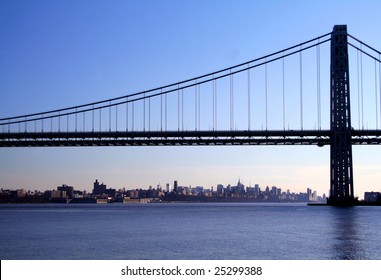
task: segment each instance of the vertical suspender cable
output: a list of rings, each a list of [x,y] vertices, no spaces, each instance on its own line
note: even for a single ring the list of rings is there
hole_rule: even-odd
[[[149,96],[148,101],[148,130],[151,131],[151,125],[150,127],[151,121],[150,123],[151,117],[151,99]]]
[[[363,73],[362,56],[362,52],[360,52],[360,66],[361,88],[361,105],[362,121],[362,129],[364,129],[364,116],[363,99]],[[360,45],[360,50],[362,49],[362,45]]]
[[[233,103],[232,98],[233,100],[232,91],[232,81],[231,68],[230,70],[230,76],[229,74],[230,82],[230,130],[233,130],[233,112],[232,114]]]
[[[265,60],[265,129],[267,132],[268,128],[268,94],[267,89],[268,91],[267,86],[267,67],[266,58]]]
[[[181,108],[182,116],[182,131],[184,131],[184,101],[183,88],[181,91],[182,99],[181,97],[182,103],[182,110]]]
[[[128,101],[128,97],[126,97],[126,130],[128,133],[128,125],[129,117],[128,114],[129,116],[128,111],[128,105],[129,105]]]
[[[195,129],[197,132],[197,78],[195,81]]]
[[[320,45],[317,45],[316,49],[317,53],[317,108],[318,126],[318,130],[321,130],[321,97],[320,78]],[[318,41],[319,43],[319,40]]]
[[[380,120],[381,118],[381,63],[379,62],[378,66],[379,64],[379,93],[380,97],[379,95],[380,105]],[[379,54],[379,61],[381,61],[381,54]]]
[[[77,114],[78,116],[77,111],[78,110],[76,107],[75,120],[75,132],[77,132],[77,117],[78,119]]]
[[[229,76],[229,102],[230,100],[229,107],[229,115],[230,119],[229,122],[230,126],[230,130],[232,130],[232,100],[231,85],[231,74]],[[230,73],[231,73],[231,69],[230,68]]]
[[[200,103],[201,105],[200,98],[200,85],[196,86],[198,87],[198,130],[201,130],[200,127],[201,112],[201,108]]]
[[[101,131],[101,110],[103,109],[99,109],[99,131]]]
[[[178,131],[180,131],[180,98],[179,83],[178,85],[177,95],[178,101],[178,105],[177,103],[178,109]]]
[[[162,89],[161,87],[160,102],[160,111],[161,127],[161,131],[163,131],[163,100],[162,93]]]
[[[215,127],[214,125],[215,130],[218,130],[217,125],[217,115],[218,117],[217,113],[218,111],[217,104],[218,104],[217,101],[217,80],[215,80]]]
[[[214,126],[215,124],[215,84],[214,75],[213,73],[212,89],[212,103],[213,113],[212,120],[213,120],[212,125],[212,129],[214,132],[215,128]]]
[[[109,103],[109,130],[111,133],[111,125],[112,121],[111,118],[111,100]]]
[[[132,124],[131,131],[135,131],[134,122],[134,117],[135,119],[134,115],[134,110],[135,112],[134,107],[135,102],[133,100],[132,105]]]
[[[165,131],[169,130],[167,128],[167,92],[165,95]]]
[[[361,120],[360,118],[361,112],[360,91],[360,80],[359,63],[359,50],[357,50],[357,86],[358,104],[358,129],[362,128],[361,127]]]
[[[299,54],[300,60],[300,116],[301,126],[301,130],[303,130],[303,87],[302,80],[303,82],[302,69],[302,46],[300,46],[300,50]]]
[[[231,127],[233,131],[234,129],[234,80],[233,75],[230,75],[230,79],[231,83],[230,84],[231,96],[232,100],[231,98],[231,103],[232,109],[231,107],[232,112]],[[230,71],[231,73],[231,68]]]
[[[375,59],[374,63],[375,67],[375,99],[376,115],[376,129],[378,129],[378,103],[377,99],[378,101],[377,94],[378,94],[377,89],[377,63]]]
[[[87,131],[86,130],[85,123],[85,112],[83,112],[83,132]]]
[[[248,76],[248,129],[250,132],[251,128],[251,111],[250,104],[251,106],[250,102],[251,88],[250,81],[251,79],[250,74],[250,70],[249,66],[250,66],[248,63],[248,72],[247,70]]]
[[[145,92],[143,95],[143,131],[145,131],[146,119],[145,120],[146,116],[146,105]]]
[[[285,130],[285,69],[284,56],[282,59],[282,82],[283,92],[282,90],[283,96],[283,130]]]
[[[115,106],[115,123],[116,121],[115,127],[115,131],[118,131],[118,106]]]

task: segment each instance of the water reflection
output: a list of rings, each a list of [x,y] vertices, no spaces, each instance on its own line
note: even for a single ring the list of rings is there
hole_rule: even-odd
[[[333,237],[332,244],[332,258],[338,260],[347,260],[366,259],[365,253],[364,249],[362,245],[363,243],[362,236],[361,221],[359,221],[358,209],[356,207],[350,208],[340,208],[332,207],[332,215],[333,213],[332,222],[333,220],[332,229],[332,233]]]

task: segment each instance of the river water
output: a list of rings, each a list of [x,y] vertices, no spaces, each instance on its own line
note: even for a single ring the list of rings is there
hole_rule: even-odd
[[[296,203],[282,204],[250,203],[164,203],[162,204],[105,204],[76,204],[0,205],[0,259],[31,259],[45,260],[49,259],[120,260],[131,259],[142,260],[157,259],[161,260],[170,259],[234,259],[286,260],[375,259],[381,259],[381,207],[357,207],[347,208],[325,207],[314,207]]]

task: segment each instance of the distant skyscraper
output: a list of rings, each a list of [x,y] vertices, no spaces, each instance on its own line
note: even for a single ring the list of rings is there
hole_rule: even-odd
[[[176,192],[178,191],[178,183],[176,179],[174,182],[174,184],[173,191]]]
[[[100,184],[96,178],[96,181],[94,183],[93,194],[95,195],[99,195],[106,194],[111,197],[114,197],[116,193],[116,190],[114,189],[108,188],[110,189],[106,189],[107,187],[104,183]]]
[[[218,184],[217,187],[217,194],[222,194],[223,192],[223,185],[222,184]]]
[[[166,185],[166,192],[169,192],[170,190],[170,185],[168,182]]]
[[[106,191],[106,184],[105,186],[102,182],[102,184],[99,183],[97,179],[96,180],[94,183],[93,192],[94,195],[104,194]]]
[[[260,189],[259,184],[255,184],[254,189],[255,194],[258,195],[260,194]]]
[[[312,200],[312,190],[309,188],[307,188],[307,198],[308,200]]]
[[[237,189],[239,193],[244,193],[245,192],[245,188],[244,184],[241,183],[239,178],[237,185]]]
[[[272,186],[272,187],[271,191],[272,195],[276,195],[277,193],[277,187],[276,186]]]

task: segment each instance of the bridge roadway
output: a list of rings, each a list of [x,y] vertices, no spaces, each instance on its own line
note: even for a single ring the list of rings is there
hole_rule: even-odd
[[[244,145],[315,145],[319,146],[330,145],[331,131],[327,130],[279,130],[255,131],[241,130],[239,131],[145,131],[111,132],[109,131],[97,132],[10,132],[0,133],[0,147],[37,147],[90,146],[193,146],[208,145],[221,146],[225,145],[229,146]],[[381,144],[381,130],[356,130],[352,129],[352,145],[371,144]]]

